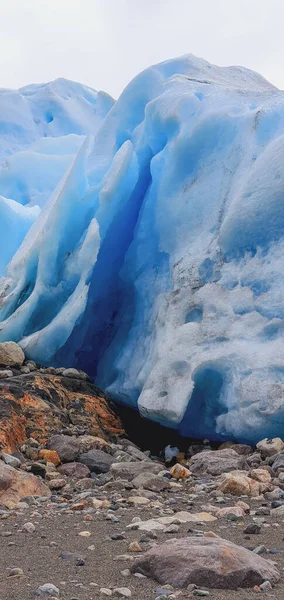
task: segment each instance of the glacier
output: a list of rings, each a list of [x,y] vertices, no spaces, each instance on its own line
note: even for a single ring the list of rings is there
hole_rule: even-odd
[[[45,365],[65,365],[83,369],[117,401],[139,410],[142,415],[177,430],[182,436],[255,442],[264,437],[284,436],[284,94],[255,72],[241,67],[217,67],[190,54],[148,68],[132,80],[115,103],[107,94],[64,80],[23,88],[18,91],[0,90],[0,209],[1,223],[0,262],[0,340],[18,340],[27,356]]]

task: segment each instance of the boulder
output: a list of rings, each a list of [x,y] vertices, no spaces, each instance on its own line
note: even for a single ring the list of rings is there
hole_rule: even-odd
[[[90,469],[84,464],[82,464],[78,462],[73,462],[69,463],[66,463],[58,467],[58,469],[59,473],[63,476],[69,477],[73,477],[75,479],[82,479],[86,478],[90,476]]]
[[[224,473],[221,479],[218,487],[223,493],[228,494],[237,495],[235,496],[245,495],[253,497],[259,496],[266,489],[266,485],[254,480],[247,475],[246,472],[240,471],[233,471],[229,473]]]
[[[262,483],[270,483],[271,481],[271,476],[268,470],[267,469],[257,468],[256,469],[252,469],[249,474],[251,478]]]
[[[59,456],[60,460],[63,462],[71,462],[78,458],[79,454],[79,444],[78,439],[74,436],[69,436],[61,434],[57,434],[52,436],[51,436],[47,443],[47,447],[51,450],[55,450]]]
[[[169,584],[176,588],[184,588],[190,584],[212,588],[230,589],[247,588],[259,585],[268,580],[273,584],[279,581],[280,575],[276,567],[270,562],[255,553],[221,538],[199,537],[186,537],[181,539],[169,540],[159,546],[155,546],[139,557],[130,570],[134,573],[139,573],[155,580],[162,585]]]
[[[126,445],[125,451],[128,455],[132,456],[135,460],[144,461],[150,461],[150,458],[146,456],[146,454],[134,446],[132,445],[128,445],[127,447]]]
[[[284,469],[284,453],[282,453],[277,456],[272,465],[272,469],[276,474],[279,469]]]
[[[17,343],[11,341],[9,342],[4,342],[0,343],[0,366],[21,366],[25,359],[25,355],[22,349]]]
[[[229,507],[224,507],[216,511],[214,511],[215,516],[219,519],[222,518],[226,518],[232,516],[236,518],[237,519],[244,518],[245,514],[245,510],[240,506],[235,505],[237,506]]]
[[[266,438],[257,443],[256,447],[261,453],[264,457],[272,456],[279,453],[283,450],[284,446],[284,442],[280,438],[276,438],[270,439]]]
[[[170,472],[173,478],[178,479],[184,479],[188,477],[192,474],[192,472],[184,466],[178,463],[176,463],[170,470]]]
[[[158,493],[170,488],[170,482],[163,477],[160,477],[154,474],[143,472],[136,477],[132,480],[132,484],[137,488],[143,488],[150,491]]]
[[[230,448],[234,449],[234,451],[241,455],[245,455],[247,456],[251,454],[252,452],[252,448],[250,445],[244,444],[240,444],[233,442],[225,442],[219,446],[218,450],[221,450]]]
[[[113,457],[109,454],[100,450],[93,449],[81,455],[78,460],[89,468],[91,472],[100,473],[107,473],[110,469],[113,462]]]
[[[113,455],[113,451],[110,443],[100,437],[96,436],[88,435],[83,435],[78,438],[79,450],[79,454],[86,453],[93,449],[102,450]]]
[[[158,474],[162,469],[162,465],[158,463],[152,462],[142,462],[131,462],[113,463],[111,466],[111,471],[114,477],[117,477],[131,481],[136,477],[142,473],[154,474]]]
[[[199,524],[205,522],[212,522],[217,520],[217,518],[211,514],[205,511],[198,513],[193,513],[185,511],[180,511],[171,516],[159,517],[146,520],[147,521],[140,521],[137,523],[132,523],[126,527],[129,529],[137,529],[148,532],[157,530],[164,532],[168,526],[173,524],[177,525],[185,523],[192,523]]]
[[[18,470],[6,464],[2,461],[0,461],[0,504],[7,506],[11,505],[11,503],[17,504],[21,499],[27,496],[41,496],[50,497],[51,493],[47,486],[42,481],[42,480],[30,473],[20,470]]]
[[[21,465],[21,461],[13,455],[7,454],[3,452],[1,456],[2,460],[8,465],[15,468],[19,468]]]
[[[231,471],[243,469],[245,466],[245,457],[238,454],[233,448],[223,449],[224,450],[210,451],[204,451],[192,457],[190,463],[190,470],[194,473],[198,474],[205,473],[215,476]]]

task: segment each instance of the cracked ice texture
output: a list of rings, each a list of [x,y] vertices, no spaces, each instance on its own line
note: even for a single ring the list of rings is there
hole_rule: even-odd
[[[191,436],[255,441],[265,436],[284,435],[284,236],[284,96],[258,74],[240,67],[220,68],[190,55],[149,68],[132,81],[113,105],[108,97],[102,95],[100,119],[81,103],[81,128],[78,124],[77,102],[81,101],[82,87],[66,82],[52,83],[59,113],[36,134],[19,103],[16,124],[25,141],[25,154],[46,154],[49,146],[57,167],[42,158],[43,194],[35,175],[25,174],[25,189],[33,192],[29,201],[24,200],[18,182],[22,172],[22,147],[10,147],[10,193],[0,170],[0,193],[32,210],[36,203],[42,207],[40,215],[29,215],[35,221],[9,264],[2,285],[0,340],[18,340],[28,356],[46,364],[66,364],[85,369],[117,400],[138,408],[142,414]],[[43,115],[42,89],[36,91],[33,113]],[[45,119],[49,114],[49,96],[44,102]],[[69,106],[67,89],[71,84],[73,97]],[[55,188],[49,198],[47,181]],[[19,212],[19,228],[26,221]],[[64,135],[63,151],[59,138]]]

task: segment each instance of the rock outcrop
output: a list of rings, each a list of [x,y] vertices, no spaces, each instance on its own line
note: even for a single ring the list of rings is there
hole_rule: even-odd
[[[89,380],[64,377],[56,373],[54,369],[41,369],[25,374],[14,371],[15,376],[4,380],[0,380],[0,450],[10,452],[16,451],[27,438],[32,437],[39,441],[43,442],[53,434],[71,426],[75,430],[80,428],[90,434],[113,442],[124,432],[120,421],[111,404],[100,390],[93,385]]]

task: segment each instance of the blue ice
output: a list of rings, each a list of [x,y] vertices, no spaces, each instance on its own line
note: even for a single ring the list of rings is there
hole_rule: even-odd
[[[103,93],[63,80],[13,91],[0,91],[0,216],[8,235],[1,240],[1,271],[0,340],[17,340],[30,357],[44,364],[73,366],[84,369],[119,402],[137,408],[142,415],[177,430],[183,435],[254,442],[265,436],[284,435],[284,125],[284,94],[253,71],[238,67],[218,67],[189,55],[148,68],[130,83],[116,102]]]

